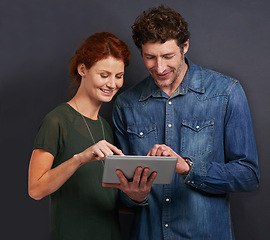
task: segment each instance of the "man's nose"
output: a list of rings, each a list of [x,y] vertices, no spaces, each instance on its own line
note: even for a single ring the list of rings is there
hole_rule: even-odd
[[[159,74],[163,73],[166,69],[166,61],[165,61],[161,58],[157,58],[156,65],[156,70]]]

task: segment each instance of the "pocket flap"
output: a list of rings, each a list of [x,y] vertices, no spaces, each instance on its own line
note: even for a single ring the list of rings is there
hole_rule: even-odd
[[[130,134],[134,134],[140,137],[144,137],[151,132],[156,130],[156,124],[148,124],[146,125],[136,125],[128,126],[127,128],[127,132],[132,133]]]
[[[214,119],[193,119],[191,120],[184,120],[182,121],[182,125],[183,125],[192,129],[195,131],[199,131],[206,127],[214,125]]]

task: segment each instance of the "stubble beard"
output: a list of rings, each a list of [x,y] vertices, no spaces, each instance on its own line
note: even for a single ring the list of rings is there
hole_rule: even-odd
[[[178,78],[184,67],[185,62],[183,60],[179,67],[176,74],[172,80],[170,80],[172,81],[166,84],[163,84],[159,82],[155,79],[154,80],[157,86],[162,87],[168,87],[174,83]],[[184,59],[185,58],[181,59],[184,60]]]

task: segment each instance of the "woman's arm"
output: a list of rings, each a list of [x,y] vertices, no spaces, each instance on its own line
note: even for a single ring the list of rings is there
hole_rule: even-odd
[[[29,167],[29,174],[28,191],[30,196],[34,199],[39,200],[48,195],[58,190],[74,173],[78,168],[88,162],[104,159],[106,155],[111,155],[116,154],[123,155],[122,151],[117,148],[113,145],[109,143],[105,140],[103,140],[88,148],[84,151],[80,153],[75,155],[70,159],[64,162],[58,166],[52,169],[52,165],[54,160],[54,156],[50,153],[42,149],[35,149],[32,154]]]

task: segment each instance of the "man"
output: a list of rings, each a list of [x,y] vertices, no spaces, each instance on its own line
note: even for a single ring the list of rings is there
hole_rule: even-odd
[[[131,206],[142,205],[137,210],[131,239],[185,239],[200,240],[204,239],[221,240],[234,239],[229,202],[229,192],[253,191],[259,185],[259,174],[256,148],[248,104],[240,83],[234,79],[196,65],[185,57],[189,47],[189,33],[187,24],[180,14],[172,9],[160,6],[150,9],[137,18],[132,28],[134,42],[141,52],[144,63],[150,74],[147,78],[122,94],[117,99],[113,116],[117,141],[124,154],[135,155],[168,156],[177,156],[178,160],[173,180],[170,185],[161,185],[153,184],[147,200],[143,201],[150,190],[149,184],[143,183],[148,187],[137,202],[129,193],[125,200]],[[123,176],[119,172],[120,180]]]

